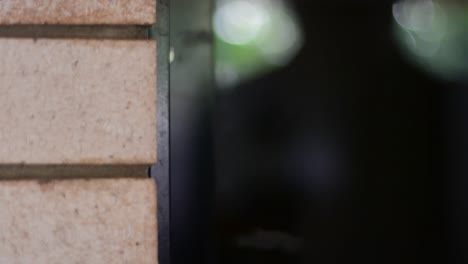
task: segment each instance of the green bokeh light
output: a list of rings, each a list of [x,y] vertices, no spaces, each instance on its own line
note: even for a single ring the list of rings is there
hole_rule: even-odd
[[[216,75],[219,87],[231,87],[238,83],[261,75],[288,64],[295,56],[303,44],[302,32],[294,14],[282,0],[220,0],[214,19],[214,25],[216,36]]]
[[[395,4],[393,9],[393,13],[395,20],[395,35],[406,57],[414,63],[430,73],[443,79],[455,81],[456,80],[467,80],[468,66],[468,5],[459,2],[445,1],[417,0],[402,0]]]

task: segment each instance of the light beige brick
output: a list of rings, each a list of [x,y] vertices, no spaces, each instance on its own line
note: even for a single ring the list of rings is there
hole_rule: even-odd
[[[131,165],[152,164],[156,162],[156,46],[154,41],[64,40],[0,39],[0,165]]]
[[[73,180],[42,182],[34,181],[0,181],[0,263],[24,263],[47,264],[80,263],[106,264],[111,263],[128,263],[149,264],[157,263],[157,233],[156,210],[156,194],[154,182],[150,179],[118,179],[94,180]]]
[[[2,0],[0,3],[0,24],[8,25],[17,24],[66,24],[70,25],[83,24],[91,25],[102,24],[120,24],[147,25],[155,23],[156,11],[156,0]]]

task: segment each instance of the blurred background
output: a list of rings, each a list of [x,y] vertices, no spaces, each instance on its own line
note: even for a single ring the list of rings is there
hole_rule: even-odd
[[[407,0],[393,1],[337,0],[203,0],[195,1],[171,0],[171,231],[172,263],[324,263],[468,263],[468,164],[466,159],[468,152],[468,3],[460,0]]]

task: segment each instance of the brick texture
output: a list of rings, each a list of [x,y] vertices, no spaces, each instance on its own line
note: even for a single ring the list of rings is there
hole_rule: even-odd
[[[152,164],[156,162],[156,43],[148,40],[133,41],[129,40],[114,41],[104,40],[0,39],[0,165],[68,165],[72,164],[87,165],[103,165]]]
[[[0,181],[0,263],[30,263],[41,264],[86,263],[100,264],[115,263],[130,263],[149,264],[157,263],[157,247],[156,194],[154,182],[150,179],[122,179],[102,180],[74,180],[42,182],[38,181]]]
[[[2,0],[0,3],[0,24],[6,25],[19,24],[64,24],[68,25],[85,24],[91,25],[108,24],[147,25],[155,23],[156,11],[156,0]]]

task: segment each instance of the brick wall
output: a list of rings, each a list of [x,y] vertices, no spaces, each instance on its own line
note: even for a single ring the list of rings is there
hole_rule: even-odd
[[[156,22],[156,1],[150,0],[76,0],[72,1],[50,0],[0,0],[0,247],[0,263],[157,263],[156,189],[154,181],[146,177],[148,168],[157,162],[156,99],[156,42],[147,38],[148,27]]]

